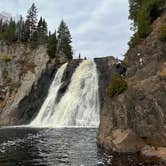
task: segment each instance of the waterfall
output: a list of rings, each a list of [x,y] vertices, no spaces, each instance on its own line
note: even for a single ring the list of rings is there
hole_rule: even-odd
[[[58,70],[52,83],[49,89],[48,95],[43,104],[37,116],[31,123],[32,127],[33,125],[36,126],[34,125],[40,126],[47,123],[47,121],[48,121],[51,114],[51,111],[53,111],[55,105],[55,101],[58,93],[58,91],[62,83],[61,81],[63,76],[63,74],[67,66],[67,62],[66,64],[62,65]]]
[[[100,108],[98,90],[98,76],[95,62],[90,60],[84,60],[77,68],[73,75],[70,83],[64,95],[58,103],[54,102],[57,96],[58,90],[62,84],[61,80],[65,69],[66,68],[66,64],[61,67],[58,71],[52,84],[49,90],[49,94],[44,103],[36,118],[32,121],[31,126],[46,127],[69,127],[74,126],[89,127],[97,127],[99,124],[99,112]]]

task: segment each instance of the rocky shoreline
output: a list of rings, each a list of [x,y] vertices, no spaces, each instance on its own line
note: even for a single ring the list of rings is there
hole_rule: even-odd
[[[97,141],[98,146],[103,149],[110,152],[125,153],[141,153],[147,156],[156,156],[166,161],[166,85],[166,43],[159,41],[157,37],[157,32],[161,22],[161,18],[158,18],[153,25],[153,30],[147,38],[142,43],[135,47],[128,50],[126,54],[123,62],[127,67],[127,71],[124,77],[128,85],[128,89],[124,93],[111,97],[106,94],[106,89],[110,83],[113,74],[116,73],[122,74],[123,66],[117,68],[115,65],[122,62],[112,57],[99,58],[95,58],[96,65],[99,76],[99,90],[100,106],[101,110],[100,115],[100,124],[98,132]],[[3,52],[3,59],[0,59],[0,88],[0,126],[9,125],[14,125],[27,124],[35,117],[47,95],[49,87],[60,64],[50,64],[45,45],[31,51],[30,48],[23,45],[7,46],[2,43],[0,45],[0,51]],[[72,60],[68,65],[63,78],[64,82],[59,90],[58,101],[66,90],[70,82],[73,73],[81,61],[82,60]],[[6,54],[11,56],[12,60],[6,58]]]
[[[158,18],[153,25],[154,28],[151,34],[139,45],[131,49],[126,53],[124,62],[128,68],[125,78],[128,85],[128,89],[123,93],[117,96],[111,98],[104,93],[106,86],[110,81],[110,77],[107,77],[107,73],[109,72],[111,76],[112,69],[107,67],[107,69],[104,68],[104,64],[100,63],[99,73],[101,72],[103,78],[101,81],[99,78],[99,87],[103,87],[100,92],[100,96],[102,96],[101,103],[100,125],[99,128],[97,142],[98,146],[106,150],[111,150],[117,152],[124,153],[133,152],[131,153],[140,152],[147,156],[156,156],[166,161],[166,101],[165,103],[166,95],[166,75],[163,74],[166,68],[166,44],[158,40],[157,35],[158,28],[161,22],[160,18]],[[102,80],[108,81],[107,84],[102,82]],[[101,70],[103,67],[104,71]]]

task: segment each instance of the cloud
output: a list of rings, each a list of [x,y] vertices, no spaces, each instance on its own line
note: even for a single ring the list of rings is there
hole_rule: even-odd
[[[132,33],[129,29],[130,27],[130,22],[128,19],[128,0],[92,0],[88,1],[82,0],[69,0],[71,1],[63,0],[48,0],[50,1],[42,0],[36,0],[35,2],[38,8],[38,15],[45,17],[48,23],[50,29],[53,31],[57,28],[62,18],[66,21],[70,29],[73,39],[73,46],[75,53],[76,58],[80,52],[84,56],[91,57],[108,56],[112,55],[116,57],[122,58],[122,55],[126,52],[128,48],[127,44]],[[0,5],[1,9],[10,12],[14,15],[18,14],[22,14],[26,17],[26,12],[34,0],[3,0],[3,3],[1,0]]]

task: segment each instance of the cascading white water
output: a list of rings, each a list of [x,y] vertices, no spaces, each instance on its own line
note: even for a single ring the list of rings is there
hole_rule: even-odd
[[[47,127],[62,127],[64,126],[69,127],[74,126],[89,127],[97,127],[99,124],[99,112],[100,108],[98,90],[98,76],[95,62],[88,60],[84,60],[78,67],[72,77],[71,82],[66,92],[59,102],[60,103],[56,103],[55,100],[57,96],[58,89],[60,88],[61,82],[62,74],[65,69],[66,65],[62,66],[58,71],[52,84],[49,91],[49,94],[44,103],[36,118],[31,124],[32,126]]]
[[[48,120],[50,116],[51,112],[54,108],[55,102],[58,92],[59,89],[62,84],[61,79],[62,81],[63,74],[67,66],[67,62],[66,64],[62,65],[58,70],[51,85],[49,89],[49,91],[48,95],[43,104],[38,114],[34,120],[32,121],[30,125],[35,125],[39,126],[44,124],[47,123]]]

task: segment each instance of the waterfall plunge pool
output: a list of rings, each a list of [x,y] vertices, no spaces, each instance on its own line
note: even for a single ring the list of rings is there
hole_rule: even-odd
[[[102,165],[121,166],[157,166],[164,166],[161,162],[144,161],[140,160],[137,155],[126,155],[116,154],[108,155],[103,152],[97,148],[96,142],[97,128],[48,128],[12,127],[6,128],[0,128],[0,166],[62,166],[98,166]]]

